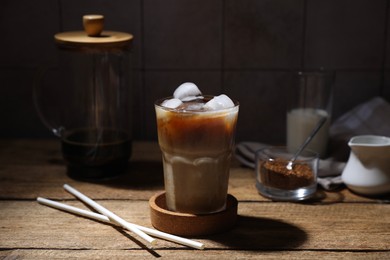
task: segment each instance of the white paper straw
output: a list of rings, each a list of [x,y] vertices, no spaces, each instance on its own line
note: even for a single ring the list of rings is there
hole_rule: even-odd
[[[121,226],[133,232],[153,246],[157,243],[157,241],[133,225],[133,224],[129,223],[115,214],[94,201],[85,195],[70,186],[66,184],[64,184],[63,188],[87,204],[92,207],[100,213],[106,216],[114,222],[115,222]]]
[[[89,211],[61,203],[40,197],[38,197],[37,200],[39,203],[72,213],[86,217],[104,222],[113,224],[117,224],[110,221],[110,220],[107,216]],[[204,249],[204,244],[199,242],[177,236],[149,228],[133,224],[135,226],[142,231],[150,235],[164,239],[173,242],[191,247],[197,249]]]
[[[45,205],[72,213],[79,215],[97,220],[104,222],[111,223],[110,219],[107,216],[90,211],[85,210],[75,207],[65,204],[55,201],[40,197],[37,197],[37,201],[42,204]],[[118,225],[115,223],[114,223],[114,224]]]

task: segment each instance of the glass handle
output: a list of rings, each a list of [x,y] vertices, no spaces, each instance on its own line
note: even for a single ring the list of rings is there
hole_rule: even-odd
[[[33,91],[32,95],[35,108],[40,119],[45,126],[56,136],[61,137],[64,131],[64,127],[59,124],[58,121],[59,118],[56,118],[56,113],[58,116],[59,109],[50,100],[51,94],[55,93],[55,89],[50,82],[50,76],[54,76],[53,72],[55,73],[57,70],[54,66],[50,65],[46,65],[39,68],[35,76],[33,84]],[[50,86],[52,88],[50,91]]]

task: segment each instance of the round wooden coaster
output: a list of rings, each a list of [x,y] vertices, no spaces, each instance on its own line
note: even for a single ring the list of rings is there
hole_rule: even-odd
[[[208,235],[225,231],[234,226],[237,219],[237,212],[238,200],[233,196],[228,193],[226,208],[224,211],[210,214],[198,215],[169,211],[166,206],[165,196],[165,192],[154,195],[149,201],[151,212],[151,222],[154,227],[161,231],[180,236],[190,237]]]

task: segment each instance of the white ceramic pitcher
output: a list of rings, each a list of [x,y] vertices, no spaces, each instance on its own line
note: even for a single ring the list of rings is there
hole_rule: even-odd
[[[361,194],[370,195],[378,195],[388,193],[390,193],[390,137],[371,135],[359,135],[351,138],[348,144],[351,149],[351,152],[347,163],[342,174],[342,180],[351,190]]]

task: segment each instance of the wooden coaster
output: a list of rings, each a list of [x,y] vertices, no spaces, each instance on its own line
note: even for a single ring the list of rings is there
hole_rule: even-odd
[[[161,231],[180,236],[190,237],[208,235],[222,232],[227,230],[234,226],[237,219],[237,212],[238,200],[233,196],[228,193],[226,208],[224,211],[210,214],[198,215],[169,211],[166,206],[165,192],[154,195],[149,201],[151,212],[151,224],[157,229]]]

